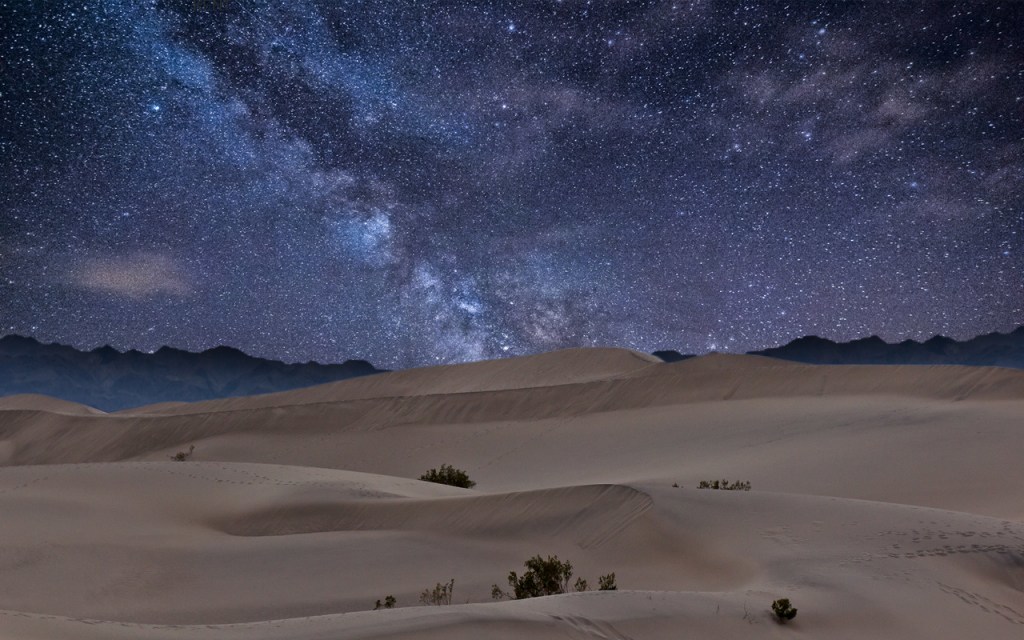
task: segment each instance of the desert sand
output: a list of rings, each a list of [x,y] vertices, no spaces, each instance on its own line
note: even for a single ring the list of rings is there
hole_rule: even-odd
[[[112,414],[37,395],[0,399],[0,638],[181,639],[531,638],[675,639],[680,638],[1023,638],[1024,619],[1024,371],[950,366],[811,366],[758,357],[713,355],[671,364],[625,349],[577,349],[523,358],[403,371],[264,396],[146,407]],[[489,591],[534,554],[558,554],[594,586],[599,575],[614,571],[619,589],[495,603]],[[418,481],[419,474],[444,462],[466,470],[477,486],[463,489]],[[420,591],[455,578],[452,606],[421,606]],[[775,598],[791,598],[799,615],[785,626],[775,623],[768,607]],[[697,489],[700,479],[750,480],[750,492]],[[396,597],[395,609],[372,611],[375,600]],[[169,460],[192,444],[196,451],[186,462]]]

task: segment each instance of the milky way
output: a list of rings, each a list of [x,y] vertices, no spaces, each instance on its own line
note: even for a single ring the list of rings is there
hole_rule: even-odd
[[[196,350],[222,344],[285,360],[364,358],[389,367],[489,358],[584,345],[616,345],[644,350],[745,351],[812,333],[840,340],[875,334],[891,340],[1006,330],[1024,321],[1024,3],[872,3],[623,1],[435,2],[189,0],[181,2],[0,0],[0,331],[90,347],[153,349],[164,344]]]

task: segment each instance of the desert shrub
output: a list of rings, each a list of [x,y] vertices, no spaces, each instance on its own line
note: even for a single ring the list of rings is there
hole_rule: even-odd
[[[385,597],[383,604],[379,599],[375,602],[374,610],[387,609],[394,608],[397,602],[396,598],[392,594]]]
[[[699,482],[698,487],[700,489],[729,490],[736,490],[749,491],[751,488],[751,483],[748,481],[736,481],[731,483],[726,479],[720,480],[703,480]]]
[[[464,488],[473,488],[476,484],[474,481],[470,480],[465,470],[457,469],[447,464],[442,464],[440,469],[431,469],[419,477],[420,480]]]
[[[514,571],[510,571],[507,578],[510,591],[505,591],[496,584],[492,586],[492,598],[497,599],[511,598],[521,599],[568,593],[573,570],[571,563],[560,561],[557,556],[549,556],[545,559],[538,555],[531,558],[524,563],[526,570],[521,576]],[[599,577],[599,589],[604,590],[616,590],[615,573]],[[588,581],[578,577],[573,586],[575,591],[579,592],[588,590]]]
[[[771,608],[779,623],[784,624],[786,621],[791,620],[797,615],[797,609],[792,606],[788,598],[783,598],[773,601]]]
[[[436,605],[451,605],[454,585],[454,577],[447,583],[437,583],[433,589],[425,589],[420,596],[420,602],[423,604]]]
[[[180,451],[170,457],[171,460],[180,462],[185,461],[189,459],[193,453],[195,448],[194,445],[190,445],[188,452]]]
[[[514,571],[510,571],[507,580],[511,594],[502,590],[495,584],[492,589],[492,595],[495,599],[510,597],[521,599],[566,593],[568,589],[569,581],[572,576],[572,563],[560,561],[557,556],[550,556],[546,559],[538,555],[527,560],[524,564],[527,570],[520,576]]]

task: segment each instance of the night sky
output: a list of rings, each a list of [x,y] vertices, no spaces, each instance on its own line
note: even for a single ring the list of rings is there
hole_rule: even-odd
[[[1024,323],[1024,3],[881,2],[835,3],[535,0],[530,2],[245,0],[119,1],[0,0],[0,330],[90,348],[104,344],[150,350],[165,344],[195,350],[223,344],[286,361],[365,358],[380,366],[397,367],[525,354],[572,346],[603,345],[696,352],[751,350],[810,334],[845,340],[875,334],[889,340],[946,335],[963,338]]]

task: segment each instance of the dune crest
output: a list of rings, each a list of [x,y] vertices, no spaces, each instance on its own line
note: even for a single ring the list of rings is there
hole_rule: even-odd
[[[16,394],[14,395],[0,397],[0,411],[34,411],[78,415],[106,415],[104,411],[78,403],[38,394]]]

